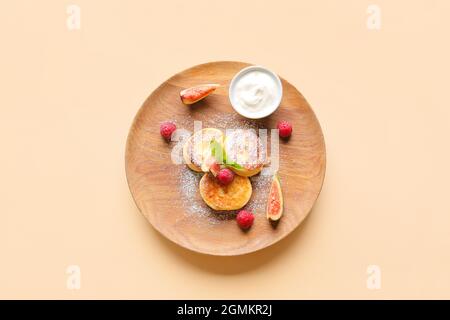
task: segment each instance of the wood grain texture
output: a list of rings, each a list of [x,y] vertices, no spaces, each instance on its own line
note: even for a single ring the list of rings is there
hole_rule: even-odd
[[[222,129],[220,119],[234,113],[228,98],[228,86],[233,76],[241,69],[250,64],[224,61],[204,64],[193,67],[175,75],[160,85],[143,104],[136,116],[130,130],[127,142],[125,159],[128,184],[137,206],[152,225],[167,238],[188,249],[207,254],[218,255],[235,255],[249,253],[270,246],[287,235],[299,225],[311,210],[320,192],[325,174],[326,158],[324,139],[319,123],[308,103],[296,88],[282,78],[283,98],[279,109],[273,114],[265,119],[257,120],[258,126],[269,129],[274,128],[279,120],[290,120],[294,129],[290,141],[280,141],[280,166],[278,174],[282,184],[284,200],[284,215],[275,229],[265,218],[264,207],[257,209],[255,223],[249,232],[243,232],[238,228],[234,219],[223,219],[219,216],[211,223],[203,221],[216,218],[187,213],[186,202],[181,201],[179,176],[186,165],[171,163],[171,153],[177,142],[166,143],[159,134],[159,126],[162,121],[171,120],[176,121],[178,129],[182,128],[193,131],[193,120],[203,121],[203,127],[217,127]],[[217,83],[221,85],[214,93],[203,100],[191,106],[186,106],[181,103],[179,93],[183,89],[204,83]],[[233,127],[237,128],[250,121],[238,116]]]

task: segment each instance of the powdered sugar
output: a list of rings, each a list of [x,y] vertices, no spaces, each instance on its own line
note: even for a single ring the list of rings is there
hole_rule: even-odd
[[[199,188],[199,183],[204,173],[191,171],[186,165],[181,165],[173,172],[178,179],[178,183],[181,203],[184,209],[184,214],[194,223],[202,225],[214,225],[226,220],[234,219],[239,210],[229,211],[216,211],[207,206],[200,195]],[[263,128],[262,124],[257,120],[248,120],[235,113],[223,114],[217,114],[211,118],[204,119],[202,123],[203,128],[211,127],[221,129],[225,134],[227,129],[254,129],[257,133],[259,128]],[[258,174],[250,178],[252,185],[253,192],[249,201],[243,209],[250,211],[256,216],[265,215],[265,209],[270,188],[271,180],[270,176]],[[181,124],[179,121],[178,125],[187,129],[191,129],[194,121],[191,117],[186,117]]]
[[[186,115],[181,119],[177,120],[177,127],[192,130],[194,121],[202,121],[202,127],[205,128],[211,127],[220,129],[224,131],[224,132],[228,129],[256,129],[263,128],[263,122],[260,120],[250,120],[243,117],[235,113],[217,113],[212,116],[202,119],[195,118],[190,115]]]
[[[185,208],[185,213],[194,223],[209,224],[217,224],[224,220],[234,219],[238,210],[234,211],[217,211],[210,208],[206,204],[202,199],[199,192],[199,183],[204,173],[198,173],[191,170],[185,166],[181,166],[178,175],[178,182],[181,201],[182,206]],[[269,176],[257,175],[250,178],[253,190],[252,195],[248,203],[243,209],[250,211],[256,215],[264,215],[265,211],[266,203],[270,188],[271,179]]]
[[[185,209],[185,213],[189,218],[193,218],[201,223],[216,224],[223,220],[226,220],[234,218],[235,212],[229,211],[217,211],[208,207],[201,197],[199,191],[199,183],[204,173],[195,172],[184,166],[180,168],[179,177],[179,186],[182,205]]]

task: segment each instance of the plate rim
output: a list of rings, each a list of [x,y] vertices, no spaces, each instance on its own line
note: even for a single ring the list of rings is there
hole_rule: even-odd
[[[129,178],[128,165],[128,158],[130,139],[137,120],[147,102],[153,95],[156,92],[171,79],[189,70],[200,67],[215,64],[224,64],[228,63],[245,65],[244,68],[250,66],[256,66],[260,65],[241,61],[229,60],[217,60],[198,64],[192,66],[184,69],[174,74],[158,85],[143,102],[136,113],[129,128],[125,145],[124,160],[127,185],[132,197],[134,203],[140,213],[154,229],[158,231],[159,235],[180,247],[196,253],[209,256],[226,257],[241,256],[257,252],[279,243],[299,228],[309,216],[316,205],[320,194],[321,194],[326,176],[327,168],[327,151],[324,133],[314,110],[302,93],[296,87],[283,77],[277,73],[282,83],[285,82],[289,85],[305,100],[315,119],[320,130],[320,134],[323,145],[323,173],[318,190],[311,207],[305,214],[303,218],[292,229],[285,233],[278,239],[264,246],[254,249],[245,251],[233,252],[214,253],[207,251],[202,251],[194,247],[188,246],[182,243],[176,241],[162,232],[157,225],[153,224],[142,210],[137,203],[135,196],[132,191]]]

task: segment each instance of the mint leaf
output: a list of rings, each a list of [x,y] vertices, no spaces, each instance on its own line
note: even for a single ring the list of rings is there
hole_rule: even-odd
[[[211,151],[211,155],[216,158],[217,162],[220,164],[222,164],[224,160],[224,151],[221,144],[214,139],[210,142]]]
[[[226,163],[226,166],[228,166],[238,169],[243,169],[243,166],[242,166],[235,162],[229,162],[231,163]]]
[[[235,162],[228,162],[227,159],[225,150],[222,145],[222,144],[217,141],[214,139],[210,141],[211,155],[216,159],[219,164],[224,164],[227,166],[232,167],[238,169],[243,169],[245,168],[241,165]]]

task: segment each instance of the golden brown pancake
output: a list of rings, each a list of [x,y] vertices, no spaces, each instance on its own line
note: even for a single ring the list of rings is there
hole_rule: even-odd
[[[231,183],[225,186],[219,183],[217,179],[211,173],[206,173],[200,181],[199,187],[201,196],[208,206],[215,210],[236,210],[242,208],[250,199],[252,192],[252,187],[249,178],[236,175]]]
[[[226,131],[226,137],[224,142],[224,146],[227,158],[227,161],[237,163],[241,168],[234,167],[230,167],[235,173],[241,176],[249,177],[257,174],[262,170],[265,160],[265,149],[254,130],[246,129],[236,129]]]

